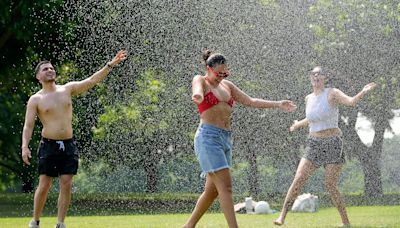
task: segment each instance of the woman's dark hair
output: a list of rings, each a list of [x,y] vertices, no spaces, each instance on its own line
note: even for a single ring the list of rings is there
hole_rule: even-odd
[[[205,50],[203,54],[203,58],[205,62],[206,66],[213,67],[217,65],[225,64],[226,60],[224,56],[223,55],[218,53],[212,54],[212,51],[208,50]]]
[[[330,78],[331,74],[329,71],[324,68],[320,66],[316,66],[310,71],[311,75],[315,69],[316,70],[318,71],[320,75],[324,75],[327,79]]]
[[[332,72],[320,66],[316,66],[309,72],[311,72],[317,68],[318,68],[320,74],[325,76],[325,86],[328,87],[334,87],[335,83],[336,85],[337,83],[334,78]]]

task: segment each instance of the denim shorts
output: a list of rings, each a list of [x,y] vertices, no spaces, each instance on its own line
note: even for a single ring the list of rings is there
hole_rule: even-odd
[[[232,142],[231,131],[219,128],[212,125],[206,124],[200,124],[197,130],[194,141],[194,149],[202,170],[201,177],[205,177],[207,173],[212,173],[226,168],[230,168],[232,161]]]
[[[341,137],[337,136],[326,138],[319,138],[310,136],[307,140],[306,150],[304,156],[307,160],[311,161],[314,165],[318,166],[324,166],[328,164],[341,164],[345,163],[345,156],[343,152],[343,142]]]

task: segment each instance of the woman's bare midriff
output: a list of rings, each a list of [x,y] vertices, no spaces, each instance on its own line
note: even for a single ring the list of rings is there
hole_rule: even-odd
[[[227,130],[230,130],[230,125],[232,108],[226,103],[222,102],[220,102],[220,103],[209,109],[205,111],[200,115],[201,121],[201,123],[208,124]]]
[[[332,129],[328,129],[316,132],[310,132],[309,135],[313,137],[322,138],[327,138],[336,136],[340,136],[342,135],[342,131],[338,128],[330,128]]]

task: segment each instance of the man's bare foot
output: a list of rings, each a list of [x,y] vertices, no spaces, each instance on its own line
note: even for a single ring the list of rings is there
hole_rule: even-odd
[[[274,221],[273,222],[274,225],[276,225],[280,226],[284,224],[284,220],[283,222],[282,218],[279,217],[279,218]]]

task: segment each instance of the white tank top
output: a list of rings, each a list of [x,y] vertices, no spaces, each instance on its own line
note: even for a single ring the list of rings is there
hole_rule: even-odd
[[[310,132],[316,132],[328,129],[334,128],[338,128],[338,120],[339,114],[338,107],[329,104],[328,97],[330,88],[325,88],[321,94],[317,95],[312,94],[308,97],[306,107],[306,117],[309,123],[309,128]]]

